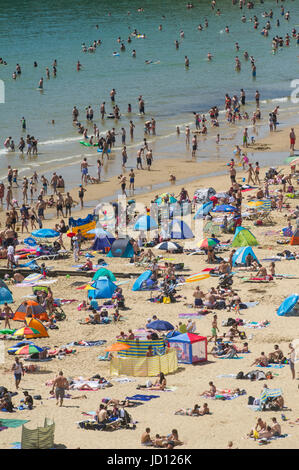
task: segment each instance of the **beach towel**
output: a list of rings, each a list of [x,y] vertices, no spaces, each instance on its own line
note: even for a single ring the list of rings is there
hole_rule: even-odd
[[[83,341],[73,342],[72,342],[66,345],[65,347],[69,347],[78,346],[87,347],[100,346],[106,343],[108,341],[104,340],[88,341],[81,340]]]
[[[251,321],[252,322],[248,322],[243,325],[246,328],[255,328],[257,329],[264,328],[270,325],[270,322],[269,322],[266,324],[265,324],[261,322],[257,322]]]
[[[203,317],[210,312],[206,311],[206,313],[193,312],[191,313],[180,313],[178,314],[179,318],[192,318],[190,317],[199,318]]]
[[[257,365],[257,367],[268,368],[274,368],[279,369],[284,367],[284,365],[282,364],[268,364],[268,366]]]
[[[220,356],[217,358],[222,359],[243,359],[243,357],[241,356],[228,357],[224,356]]]
[[[0,425],[3,426],[5,426],[7,428],[15,428],[19,427],[28,422],[29,422],[29,420],[11,419],[2,419],[1,417],[0,421]]]
[[[244,302],[244,303],[247,307],[248,308],[253,307],[259,304],[259,302],[257,301],[253,302]]]
[[[127,396],[126,399],[129,400],[146,401],[150,401],[152,399],[161,397],[158,395],[147,395],[137,394],[131,397]]]
[[[136,379],[124,377],[125,378],[114,378],[113,381],[120,383],[124,383],[135,382],[136,380]]]

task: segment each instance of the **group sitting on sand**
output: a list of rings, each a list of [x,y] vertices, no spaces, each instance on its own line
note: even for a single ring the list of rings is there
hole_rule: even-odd
[[[150,428],[146,428],[145,432],[142,434],[141,439],[141,445],[148,446],[152,446],[162,448],[172,449],[176,446],[183,445],[183,444],[184,443],[179,440],[178,431],[174,429],[166,436],[161,436],[158,434],[156,434],[155,438],[151,438],[150,433],[151,432]]]
[[[247,436],[255,439],[269,439],[273,437],[280,437],[281,435],[281,425],[276,421],[278,420],[274,417],[270,419],[272,420],[272,426],[265,424],[267,423],[261,419],[263,418],[258,418],[255,427],[250,432]]]

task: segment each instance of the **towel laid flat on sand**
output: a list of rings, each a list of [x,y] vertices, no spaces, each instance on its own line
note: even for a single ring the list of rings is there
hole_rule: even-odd
[[[284,365],[282,364],[268,364],[267,366],[257,365],[257,367],[268,368],[274,368],[279,369],[284,367]]]
[[[3,426],[7,428],[15,428],[19,427],[28,422],[29,422],[29,420],[11,419],[2,419],[1,417],[0,422],[0,426]]]
[[[161,396],[157,395],[148,395],[136,394],[136,395],[129,397],[127,395],[126,399],[129,400],[145,401],[149,401],[154,398],[158,398]]]

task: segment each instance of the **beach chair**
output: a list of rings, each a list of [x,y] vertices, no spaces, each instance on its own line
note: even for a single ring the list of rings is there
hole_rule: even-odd
[[[109,352],[107,351],[105,355],[105,356],[98,355],[100,356],[98,356],[98,360],[103,361],[108,361],[110,360],[109,356]]]

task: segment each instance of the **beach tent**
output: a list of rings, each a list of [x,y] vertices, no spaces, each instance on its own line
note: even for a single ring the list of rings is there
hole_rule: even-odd
[[[87,233],[91,230],[96,228],[96,225],[95,216],[91,214],[89,214],[86,218],[82,219],[81,218],[75,219],[71,217],[69,219],[69,225],[71,228],[70,232],[77,233],[79,229],[80,229],[83,236],[87,239],[92,239],[96,236],[95,235],[94,233]]]
[[[174,326],[170,323],[168,321],[160,320],[155,320],[146,325],[147,329],[151,329],[155,330],[164,331],[174,330]]]
[[[299,295],[297,294],[292,294],[283,301],[277,310],[277,315],[282,316],[283,316],[291,312],[293,312],[292,311],[298,302],[299,298]]]
[[[48,333],[45,327],[42,322],[38,319],[36,318],[26,317],[25,320],[27,326],[33,329],[38,331],[40,333],[37,333],[26,335],[27,340],[28,339],[44,337],[49,337]]]
[[[158,225],[155,219],[149,215],[141,215],[143,216],[139,217],[134,226],[134,230],[139,231],[148,231],[159,228],[158,227]]]
[[[194,237],[192,231],[188,225],[182,220],[177,219],[173,219],[170,225],[170,230],[169,228],[170,233],[170,237],[173,239],[190,239]]]
[[[116,239],[111,246],[111,248],[108,254],[107,253],[107,257],[115,257],[130,258],[134,256],[134,250],[129,238],[123,238],[119,239]]]
[[[92,279],[94,281],[98,280],[101,277],[105,277],[109,279],[113,282],[117,280],[116,279],[113,273],[109,270],[105,268],[101,268],[97,270]]]
[[[202,336],[197,335],[192,333],[179,334],[179,335],[168,338],[171,347],[176,348],[178,358],[178,362],[192,364],[190,363],[203,362],[207,361],[207,338]]]
[[[164,241],[155,246],[154,249],[157,249],[165,251],[182,251],[182,248],[178,243],[169,241]]]
[[[90,234],[94,233],[95,234],[95,238],[94,242],[92,246],[92,250],[97,251],[101,251],[105,252],[107,248],[111,248],[112,243],[114,242],[115,238],[112,233],[111,233],[107,231],[102,228],[94,228],[96,229],[89,230],[88,233]]]
[[[59,234],[57,231],[50,229],[44,228],[46,229],[42,229],[36,230],[31,233],[33,237],[38,238],[55,238],[59,236]]]
[[[233,239],[232,244],[233,247],[254,246],[258,245],[258,243],[255,237],[249,230],[241,226],[236,228],[235,234]]]
[[[132,289],[132,291],[139,291],[146,290],[150,290],[154,283],[155,282],[150,279],[153,273],[151,270],[147,270],[138,277],[134,283]]]
[[[245,246],[247,247],[242,247],[238,248],[233,256],[232,261],[233,266],[240,265],[245,265],[247,255],[250,254],[252,255],[253,259],[259,263],[259,261],[255,254],[253,250],[250,246]]]
[[[4,288],[10,292],[12,293],[8,286],[7,285],[4,280],[0,279],[0,288]]]
[[[296,228],[295,232],[294,233],[291,238],[290,243],[290,245],[299,245],[299,228]]]
[[[260,399],[260,406],[266,403],[268,398],[277,398],[281,396],[282,396],[282,390],[280,389],[274,389],[264,388],[261,394]]]
[[[35,301],[31,300],[25,300],[27,301],[23,301],[16,311],[13,320],[20,321],[24,321],[24,320],[26,316],[26,312],[27,306],[28,305],[32,307],[33,318],[37,318],[43,321],[49,321],[48,315],[45,309],[40,304]],[[25,302],[28,302],[26,306]]]
[[[22,424],[21,449],[52,449],[54,446],[54,439],[55,425],[53,421],[45,417],[44,426],[42,427],[38,427],[32,430],[27,428]]]
[[[90,285],[94,288],[88,291],[88,297],[94,299],[111,299],[117,287],[111,280],[106,277],[100,277]]]
[[[13,299],[12,294],[8,289],[4,287],[0,287],[0,305],[2,305],[6,302],[9,303],[13,303]]]
[[[206,215],[211,211],[213,207],[213,203],[212,201],[208,201],[200,206],[197,210],[193,218],[194,219],[199,219]]]

